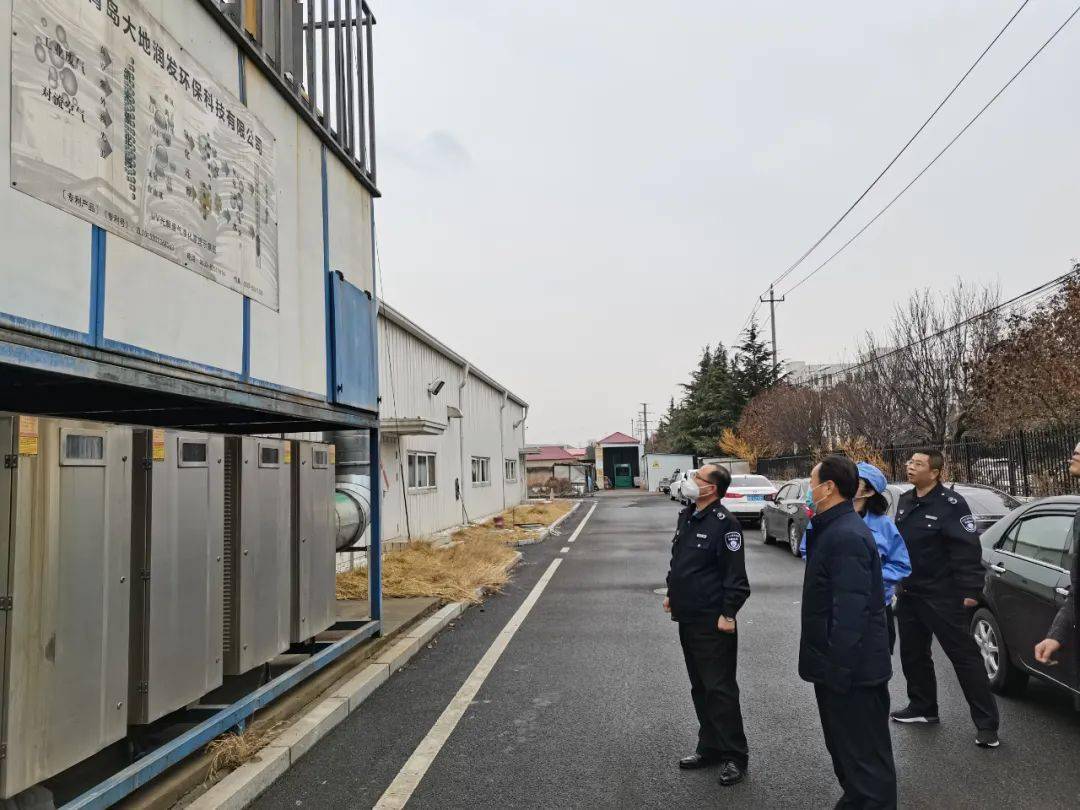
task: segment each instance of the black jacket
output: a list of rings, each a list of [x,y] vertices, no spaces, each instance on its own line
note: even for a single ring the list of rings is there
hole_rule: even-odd
[[[1080,589],[1080,567],[1077,562],[1080,557],[1080,510],[1074,518],[1072,528],[1071,563],[1071,587],[1068,597],[1056,616],[1047,636],[1056,640],[1075,657],[1080,657],[1080,625],[1077,614],[1077,594]]]
[[[892,675],[880,558],[873,534],[847,501],[815,516],[807,532],[807,558],[801,607],[802,625],[799,658],[799,675],[804,680],[823,685],[839,693],[846,693],[856,686],[870,686],[887,682]]]
[[[965,500],[961,495],[939,484],[921,499],[911,490],[902,495],[897,506],[896,524],[906,544],[910,557],[912,572],[904,581],[902,587],[904,593],[924,597],[939,597],[952,599],[977,598],[983,591],[985,577],[978,527]]]
[[[672,543],[672,553],[667,582],[672,619],[681,622],[716,622],[721,615],[733,618],[749,596],[750,588],[746,573],[742,532],[738,522],[718,500],[696,515],[692,504],[679,514],[677,530]]]

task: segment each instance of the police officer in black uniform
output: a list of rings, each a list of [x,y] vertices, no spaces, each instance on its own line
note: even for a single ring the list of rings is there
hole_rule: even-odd
[[[673,543],[664,608],[679,625],[679,636],[691,684],[691,694],[699,724],[697,752],[680,760],[679,768],[691,770],[720,764],[718,783],[727,787],[743,780],[748,768],[748,750],[739,702],[739,690],[736,678],[737,642],[736,614],[751,593],[745,567],[742,531],[738,522],[721,503],[732,479],[725,468],[707,464],[683,485],[683,492],[693,503],[680,513]]]
[[[907,465],[907,475],[914,488],[899,499],[896,523],[908,549],[913,573],[905,580],[896,606],[902,667],[907,681],[909,706],[891,714],[893,721],[907,724],[939,722],[935,673],[931,655],[931,640],[935,636],[954,667],[977,730],[976,745],[987,748],[998,747],[999,714],[981,655],[969,629],[971,614],[984,585],[978,527],[964,498],[940,483],[945,459],[937,449],[928,448],[915,451]]]

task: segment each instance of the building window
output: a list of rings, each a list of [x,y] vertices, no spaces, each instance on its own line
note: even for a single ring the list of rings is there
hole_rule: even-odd
[[[505,480],[509,482],[515,482],[517,479],[517,460],[506,459],[504,464],[505,468]]]
[[[491,480],[490,475],[490,459],[482,457],[472,457],[472,481],[473,485],[483,485],[490,484]]]
[[[407,456],[408,470],[408,488],[413,489],[436,489],[435,454],[431,453],[409,452]]]

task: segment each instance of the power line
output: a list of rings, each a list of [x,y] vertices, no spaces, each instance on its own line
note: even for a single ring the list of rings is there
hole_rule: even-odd
[[[851,374],[859,370],[876,364],[890,357],[951,333],[1003,309],[1025,303],[1030,304],[1038,300],[1043,300],[1051,295],[1068,280],[1080,274],[1080,264],[1077,264],[1068,272],[1045,283],[1022,293],[948,327],[909,343],[842,369],[829,377]],[[824,377],[817,375],[802,382],[807,385],[824,381]]]
[[[836,251],[813,270],[785,291],[785,295],[792,293],[829,264],[880,218],[944,155],[1035,60],[1073,19],[1080,11],[1079,5],[1040,47],[1012,76],[945,146],[908,184]]]
[[[778,284],[789,275],[837,228],[877,184],[931,122],[937,114],[951,98],[1028,4],[1031,0],[1024,0],[1005,24],[926,119],[859,196],[813,245],[809,248],[771,284]]]

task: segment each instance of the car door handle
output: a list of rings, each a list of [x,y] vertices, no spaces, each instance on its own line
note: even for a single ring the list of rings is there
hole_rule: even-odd
[[[1055,592],[1059,595],[1067,598],[1070,594],[1070,589],[1066,587],[1055,587]]]
[[[989,567],[992,570],[997,573],[1002,574],[1006,572],[1006,568],[1003,564],[991,563]]]

